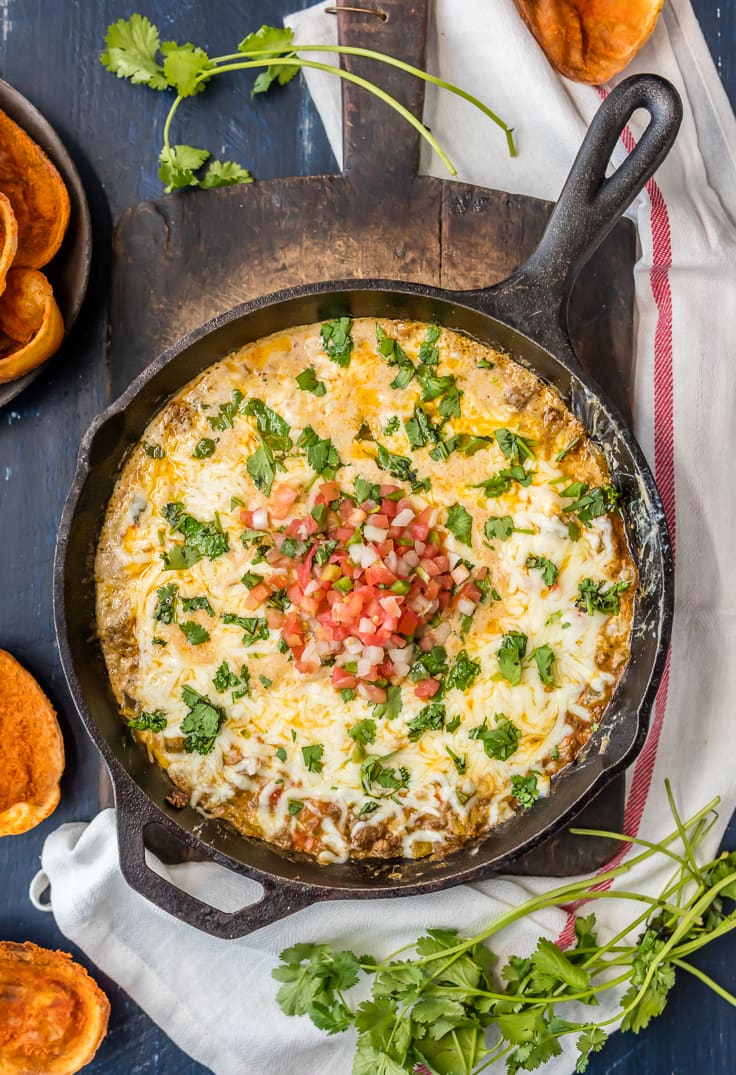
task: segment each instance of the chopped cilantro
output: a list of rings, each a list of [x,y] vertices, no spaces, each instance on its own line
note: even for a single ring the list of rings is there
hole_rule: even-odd
[[[349,317],[342,317],[322,324],[320,333],[324,350],[331,359],[341,367],[346,369],[349,365],[354,344],[350,332],[353,320]]]
[[[554,686],[554,677],[552,669],[556,659],[553,651],[547,643],[533,650],[531,657],[537,665],[540,678],[545,685]]]
[[[412,465],[412,460],[407,457],[391,453],[382,444],[377,444],[377,453],[376,462],[380,469],[384,470],[400,480],[411,483],[416,483],[417,479],[417,474]]]
[[[351,726],[348,730],[348,735],[353,741],[362,745],[372,744],[375,740],[377,727],[374,719],[366,718]]]
[[[218,415],[207,418],[208,423],[213,430],[222,431],[233,427],[235,417],[241,412],[241,405],[244,397],[242,392],[236,389],[232,392],[231,401],[225,404],[220,404]]]
[[[290,816],[294,816],[299,814],[302,810],[304,806],[303,800],[291,799],[288,804],[288,812]]]
[[[486,536],[489,540],[497,540],[504,541],[508,540],[514,531],[513,518],[509,515],[499,517],[495,516],[489,518],[484,525],[484,531]]]
[[[522,668],[521,663],[526,653],[528,639],[526,634],[519,632],[511,631],[504,635],[497,655],[501,674],[510,684],[515,685],[520,684]]]
[[[222,530],[218,520],[211,522],[203,523],[185,512],[184,506],[181,502],[167,503],[161,510],[161,514],[166,518],[173,533],[179,532],[183,534],[185,541],[184,546],[174,546],[169,552],[162,554],[165,570],[182,570],[192,566],[204,557],[213,560],[230,550],[227,536]]]
[[[473,486],[484,490],[486,497],[495,499],[510,491],[513,481],[525,487],[531,484],[533,473],[526,470],[520,463],[509,468],[503,469],[489,479]]]
[[[398,431],[400,427],[400,418],[396,415],[392,415],[385,424],[383,430],[384,435],[389,436]]]
[[[311,393],[317,397],[323,397],[326,393],[326,388],[325,383],[317,380],[314,367],[310,366],[295,377],[298,386],[302,391],[306,391]]]
[[[216,448],[216,442],[210,438],[202,438],[196,445],[193,453],[193,457],[199,459],[203,459],[211,457],[214,453]]]
[[[500,428],[494,432],[499,447],[505,457],[514,463],[522,463],[526,460],[534,459],[535,455],[531,446],[534,442],[505,428]]]
[[[143,442],[143,449],[146,455],[150,458],[157,459],[164,458],[166,454],[163,448],[157,444],[147,442]]]
[[[342,465],[336,449],[330,438],[320,439],[312,427],[307,425],[297,441],[297,447],[306,448],[307,459],[309,464],[316,474],[328,481],[333,480],[338,470]]]
[[[180,629],[191,645],[199,645],[208,642],[210,638],[209,632],[199,624],[194,621],[187,621],[179,625]]]
[[[184,749],[189,753],[207,754],[212,751],[216,738],[226,718],[224,710],[220,707],[213,704],[209,698],[200,695],[189,686],[182,689],[182,698],[189,710],[181,725],[181,729],[185,736]]]
[[[447,677],[446,684],[447,689],[454,688],[465,690],[470,688],[481,671],[480,663],[470,660],[467,653],[464,649],[458,653],[454,664]]]
[[[527,569],[536,569],[541,571],[544,583],[548,586],[552,586],[556,583],[559,573],[559,569],[552,561],[545,557],[536,555],[531,555],[527,557],[525,565]]]
[[[372,800],[367,800],[356,814],[357,819],[361,819],[370,815],[379,809],[379,804]]]
[[[253,572],[245,572],[240,581],[249,589],[253,589],[264,581],[264,576]]]
[[[153,615],[154,620],[166,624],[170,624],[176,620],[176,608],[177,596],[179,588],[177,584],[172,582],[158,588],[156,592],[157,600],[154,610]]]
[[[605,485],[589,490],[574,503],[565,508],[566,512],[576,515],[577,519],[585,526],[589,526],[592,520],[614,510],[618,506],[620,499],[620,494],[610,483]]]
[[[488,728],[486,718],[482,724],[468,731],[469,737],[482,742],[484,750],[488,757],[500,760],[506,760],[516,752],[521,735],[521,730],[502,713],[496,713],[494,719],[496,724],[495,728]]]
[[[155,732],[163,731],[167,725],[167,719],[164,711],[158,709],[151,712],[141,711],[138,716],[128,721],[128,728],[136,730],[149,730]]]
[[[259,680],[264,687],[264,688],[269,689],[273,685],[273,681],[268,677],[263,674],[259,674]]]
[[[313,744],[301,748],[301,751],[304,763],[308,771],[317,774],[321,773],[323,769],[323,764],[322,759],[324,752],[324,746],[321,744]]]
[[[555,462],[561,462],[565,457],[580,441],[580,436],[577,436],[557,453],[554,458]]]
[[[440,730],[444,725],[446,714],[446,706],[441,703],[433,702],[421,709],[417,715],[408,723],[408,737],[410,742],[415,742],[428,730]]]
[[[539,790],[537,784],[537,779],[540,774],[535,771],[531,771],[525,776],[517,775],[512,777],[511,786],[512,793],[522,807],[527,808],[531,807],[535,801],[539,798]]]
[[[287,758],[287,753],[284,747],[280,746],[275,750],[275,755],[281,762],[286,762]]]
[[[369,755],[362,764],[360,769],[361,785],[366,794],[380,796],[377,788],[383,789],[390,794],[408,786],[410,775],[409,770],[403,766],[397,769],[386,766],[382,764],[391,755],[385,756]]]
[[[584,578],[578,585],[579,595],[575,603],[577,607],[591,615],[596,611],[608,615],[617,615],[620,610],[620,600],[619,595],[630,588],[631,582],[626,579],[609,585],[605,579],[597,582],[589,578]]]
[[[467,770],[467,754],[460,757],[446,744],[445,750],[452,760],[458,773],[461,775],[465,774]]]
[[[402,701],[401,687],[398,685],[392,685],[387,688],[387,701],[376,704],[373,709],[373,716],[377,718],[383,717],[387,720],[392,720],[401,713]]]
[[[262,617],[243,617],[228,613],[224,613],[221,617],[222,621],[227,625],[234,624],[243,629],[244,633],[242,640],[242,645],[250,645],[259,640],[268,640],[269,636],[269,629],[266,619]]]
[[[446,524],[447,528],[458,540],[467,545],[471,545],[472,516],[468,512],[461,504],[454,504],[448,510]]]
[[[205,610],[210,617],[214,616],[214,611],[207,597],[202,595],[189,598],[182,598],[182,605],[184,613],[188,613],[200,610]]]

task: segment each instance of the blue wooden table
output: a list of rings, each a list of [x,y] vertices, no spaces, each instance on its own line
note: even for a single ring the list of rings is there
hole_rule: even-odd
[[[52,916],[35,911],[27,900],[28,883],[37,869],[45,835],[64,821],[91,818],[100,806],[99,757],[84,733],[64,685],[54,641],[51,607],[51,568],[56,526],[73,473],[79,438],[93,416],[109,401],[105,350],[105,311],[112,220],[129,205],[160,193],[155,160],[168,101],[146,89],[116,82],[97,62],[105,27],[117,18],[141,10],[159,25],[162,37],[203,43],[213,55],[232,51],[234,43],[264,22],[278,24],[285,13],[306,6],[311,0],[221,0],[215,5],[187,0],[0,0],[0,72],[44,113],[66,143],[86,185],[95,229],[95,257],[88,297],[78,323],[62,352],[22,396],[0,414],[0,647],[10,650],[37,676],[58,709],[68,752],[60,806],[49,820],[27,835],[0,840],[0,938],[69,949],[83,964],[88,962],[56,929]],[[258,178],[335,171],[335,161],[301,79],[251,107],[241,78],[219,80],[201,101],[185,109],[186,141],[247,164]],[[730,1008],[690,977],[678,983],[664,1016],[641,1036],[616,1035],[590,1066],[590,1072],[729,1075],[736,1069],[736,1018]],[[208,1071],[182,1054],[121,990],[89,966],[113,1001],[110,1032],[88,1072],[102,1075],[199,1075]],[[732,103],[736,100],[736,4],[731,0],[693,0]],[[732,935],[705,952],[699,963],[711,976],[734,987],[736,936]],[[736,848],[736,824],[732,823],[725,844]]]

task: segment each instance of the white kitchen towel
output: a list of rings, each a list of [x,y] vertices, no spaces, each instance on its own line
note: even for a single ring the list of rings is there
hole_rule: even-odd
[[[672,828],[662,782],[670,776],[683,812],[692,813],[717,793],[723,797],[722,818],[709,834],[706,849],[713,852],[735,800],[736,772],[729,749],[736,691],[736,573],[731,545],[736,528],[733,462],[736,457],[736,384],[731,353],[736,331],[735,237],[736,233],[736,124],[688,0],[670,0],[652,38],[627,73],[652,70],[672,80],[683,95],[685,117],[676,147],[631,211],[638,225],[641,253],[636,269],[637,333],[633,399],[636,434],[654,468],[667,511],[677,554],[676,612],[671,656],[656,705],[649,738],[628,779],[625,831],[657,840]],[[296,941],[325,940],[382,955],[432,924],[475,930],[550,881],[494,880],[429,896],[384,902],[345,902],[314,907],[237,942],[216,941],[178,923],[134,894],[120,877],[116,856],[113,815],[107,810],[90,824],[64,826],[45,841],[43,865],[51,881],[53,907],[60,929],[121,985],[184,1050],[221,1075],[345,1075],[351,1068],[353,1035],[324,1036],[305,1019],[285,1018],[278,1009],[270,973],[280,949]],[[520,156],[507,158],[502,134],[463,102],[429,91],[425,118],[466,181],[549,198],[556,197],[602,94],[596,89],[572,84],[556,75],[519,19],[511,0],[436,0],[429,41],[429,68],[476,93],[516,127]],[[235,881],[222,879],[217,868],[200,864],[170,868],[169,876],[203,896],[217,893],[232,906]],[[552,911],[517,928],[499,951],[530,951],[540,931],[569,940],[572,924],[562,911]],[[337,86],[312,71],[307,80],[337,154],[340,141]],[[336,20],[319,7],[289,18],[303,42],[336,39]],[[643,866],[627,878],[626,888],[655,892],[664,874]],[[607,930],[625,921],[630,910],[619,902],[595,906]],[[575,1048],[568,1042],[565,1054],[545,1069],[558,1075],[573,1069]],[[424,169],[442,175],[440,162],[425,154]]]

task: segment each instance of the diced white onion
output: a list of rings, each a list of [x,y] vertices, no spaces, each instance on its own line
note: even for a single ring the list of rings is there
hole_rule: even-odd
[[[415,516],[414,512],[410,508],[406,508],[396,514],[393,520],[393,525],[399,527],[405,527],[411,523],[414,520]]]
[[[475,610],[475,604],[467,598],[460,598],[457,603],[457,610],[463,615],[472,615]]]
[[[268,527],[268,511],[264,508],[258,508],[252,514],[253,529],[260,530],[266,530]]]
[[[386,539],[387,530],[375,526],[370,524],[365,524],[363,531],[363,537],[369,541],[382,542]]]
[[[371,633],[375,631],[375,626],[372,620],[368,618],[364,617],[360,621],[358,627],[358,631],[361,633]]]
[[[363,658],[369,661],[371,665],[381,662],[384,656],[384,652],[382,648],[377,646],[366,646],[363,653]]]
[[[416,553],[421,557],[424,552],[426,548],[426,544],[419,540],[415,540],[414,546]]]
[[[398,557],[395,551],[390,551],[385,558],[385,563],[387,568],[393,573],[397,573],[398,565]]]
[[[436,627],[434,629],[434,635],[437,644],[444,644],[448,637],[451,631],[451,627],[449,622],[445,620]]]
[[[464,564],[458,562],[457,566],[452,569],[451,576],[455,584],[460,585],[470,577],[470,572]]]
[[[403,556],[404,562],[411,567],[416,567],[420,561],[420,557],[416,550],[409,548]]]

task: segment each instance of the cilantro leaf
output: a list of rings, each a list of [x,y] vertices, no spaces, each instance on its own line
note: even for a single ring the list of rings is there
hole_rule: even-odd
[[[540,678],[545,685],[554,686],[554,677],[552,669],[556,659],[553,651],[547,643],[533,650],[531,657],[537,665]]]
[[[531,485],[533,473],[526,470],[520,463],[511,467],[503,469],[491,478],[471,487],[483,489],[487,498],[497,498],[509,492],[514,481],[524,487]]]
[[[387,689],[387,698],[385,702],[378,703],[374,706],[373,713],[374,717],[379,718],[384,718],[389,721],[395,718],[401,712],[402,704],[401,686],[397,685],[390,685]]]
[[[238,51],[247,56],[255,56],[262,55],[283,58],[290,58],[295,55],[291,47],[293,42],[293,30],[289,28],[280,28],[263,25],[259,30],[243,39],[238,46]],[[275,80],[281,85],[287,84],[298,73],[298,65],[271,65],[256,78],[250,97],[267,91]]]
[[[595,612],[600,612],[606,615],[617,615],[620,611],[620,601],[619,594],[629,589],[632,584],[628,579],[611,584],[607,584],[607,579],[596,582],[589,578],[583,578],[578,585],[579,595],[575,603],[577,607],[591,615]]]
[[[472,541],[471,535],[472,525],[472,517],[462,505],[455,504],[449,507],[447,516],[446,525],[447,529],[460,541],[465,544],[471,545]]]
[[[210,438],[202,438],[197,444],[193,452],[193,457],[199,459],[203,459],[211,457],[214,453],[216,449],[216,442]]]
[[[243,394],[238,388],[232,392],[230,401],[219,405],[218,414],[214,416],[208,416],[207,421],[211,428],[216,431],[224,431],[229,428],[233,428],[235,417],[242,412]]]
[[[484,532],[489,541],[496,540],[504,541],[508,540],[514,531],[513,518],[509,515],[497,517],[493,516],[488,519],[484,525]]]
[[[499,447],[505,457],[515,463],[522,463],[526,460],[536,458],[531,446],[534,442],[505,428],[499,428],[494,434]]]
[[[464,775],[467,770],[467,755],[459,756],[446,744],[445,750],[453,762],[457,771],[460,775]]]
[[[258,431],[263,442],[274,452],[282,452],[290,450],[293,446],[288,422],[281,416],[257,398],[250,398],[243,409],[244,414],[251,417],[255,417]]]
[[[171,147],[162,147],[159,156],[159,177],[164,184],[166,194],[186,187],[198,184],[198,180],[194,173],[209,159],[210,153],[206,150],[178,144]]]
[[[486,719],[479,725],[469,731],[469,738],[481,741],[485,752],[488,757],[500,760],[506,760],[516,752],[522,734],[519,728],[514,724],[502,713],[496,713],[495,718],[496,727],[492,729],[488,727]]]
[[[179,588],[177,584],[172,582],[158,588],[156,592],[157,600],[154,610],[153,615],[154,620],[166,624],[170,624],[176,620],[176,605],[178,592]]]
[[[205,610],[210,617],[214,617],[214,611],[207,597],[202,595],[189,598],[182,598],[182,608],[185,613],[189,613],[194,611]]]
[[[206,173],[199,183],[200,189],[208,189],[239,184],[253,183],[253,177],[251,173],[237,162],[229,161],[212,160],[209,164]]]
[[[185,636],[188,642],[192,645],[199,645],[208,642],[210,638],[209,632],[202,626],[194,621],[187,621],[179,624],[180,629]]]
[[[135,84],[145,84],[156,90],[163,90],[169,87],[162,67],[158,62],[156,56],[159,46],[159,31],[145,15],[133,14],[129,20],[121,19],[109,26],[105,37],[106,49],[100,56],[100,61],[106,69],[121,78],[126,78]]]
[[[432,650],[421,654],[412,664],[409,671],[409,678],[413,682],[428,678],[442,679],[448,673],[447,652],[443,646],[435,646]]]
[[[592,1029],[580,1035],[577,1041],[577,1048],[581,1054],[577,1061],[575,1071],[581,1075],[587,1070],[589,1058],[593,1052],[600,1052],[607,1041],[608,1036],[602,1028],[598,1027],[593,1027]]]
[[[372,744],[375,740],[377,727],[375,721],[370,718],[366,718],[351,726],[348,730],[349,737],[359,744],[364,745]]]
[[[148,730],[156,732],[163,731],[167,725],[167,719],[163,710],[158,709],[151,712],[142,711],[134,718],[128,721],[128,728],[138,730]]]
[[[466,690],[470,688],[481,671],[480,663],[470,660],[467,653],[464,649],[458,653],[453,666],[447,677],[446,684],[446,689],[457,688],[461,690]]]
[[[386,758],[376,755],[368,755],[361,765],[360,771],[361,785],[366,794],[380,797],[381,793],[375,789],[379,788],[384,789],[389,794],[407,786],[410,778],[409,770],[403,766],[397,769],[382,765]]]
[[[146,455],[150,458],[157,459],[164,458],[166,454],[162,446],[153,443],[145,442],[143,444],[143,449]]]
[[[347,368],[350,364],[350,360],[354,345],[350,332],[353,320],[349,317],[342,317],[322,324],[320,333],[324,349],[328,356],[342,368]]]
[[[525,565],[527,569],[536,569],[541,571],[544,583],[548,586],[553,586],[556,582],[559,575],[559,569],[552,561],[545,557],[536,555],[528,555]]]
[[[257,488],[264,492],[266,496],[270,496],[271,491],[276,472],[276,462],[272,450],[265,445],[261,445],[246,461],[246,468]]]
[[[518,775],[513,776],[511,782],[511,787],[512,793],[522,807],[529,808],[539,797],[539,791],[537,783],[537,779],[540,774],[535,771],[530,771],[526,776]]]
[[[309,392],[318,397],[323,397],[326,393],[326,388],[325,384],[317,379],[314,367],[310,366],[297,375],[295,379],[300,390]]]
[[[324,753],[324,745],[320,744],[313,744],[302,747],[301,751],[305,766],[309,772],[316,773],[321,773],[323,768],[322,758]]]
[[[204,50],[189,43],[180,45],[172,41],[164,43],[161,47],[161,51],[165,58],[163,68],[168,85],[176,89],[178,96],[187,97],[202,92],[206,87],[207,78],[198,79],[214,69],[215,65],[209,58]]]
[[[526,634],[513,631],[504,635],[497,655],[500,671],[504,678],[512,685],[518,685],[521,681],[522,668],[521,663],[526,653],[528,639]]]
[[[379,468],[386,471],[397,479],[414,484],[417,480],[417,474],[412,465],[412,460],[407,457],[391,453],[382,445],[378,442],[376,462]]]
[[[316,474],[329,481],[333,480],[337,472],[342,466],[337,450],[330,438],[320,439],[311,426],[307,426],[301,434],[297,443],[299,447],[306,447],[307,461]]]
[[[182,691],[182,699],[190,710],[182,722],[181,729],[185,736],[184,748],[187,753],[209,754],[212,750],[217,736],[226,719],[224,709],[212,703],[209,698],[200,695],[190,687],[184,687]]]
[[[250,645],[259,640],[268,640],[269,636],[269,629],[267,621],[264,617],[243,617],[228,613],[224,613],[221,617],[222,621],[227,625],[235,624],[245,631],[242,640],[243,645]]]
[[[446,714],[446,707],[443,703],[432,702],[421,709],[417,715],[408,723],[408,738],[410,742],[416,742],[427,730],[440,730],[444,725]]]
[[[229,550],[228,536],[223,532],[217,520],[205,523],[201,522],[186,512],[181,502],[173,502],[165,505],[161,510],[161,514],[168,522],[172,533],[182,533],[185,539],[184,547],[176,546],[168,553],[163,554],[164,566],[165,570],[178,570],[190,567],[204,557],[214,560]]]
[[[610,483],[605,485],[591,489],[572,504],[566,507],[565,512],[575,515],[584,526],[589,526],[592,520],[618,508],[621,497],[617,490]]]

